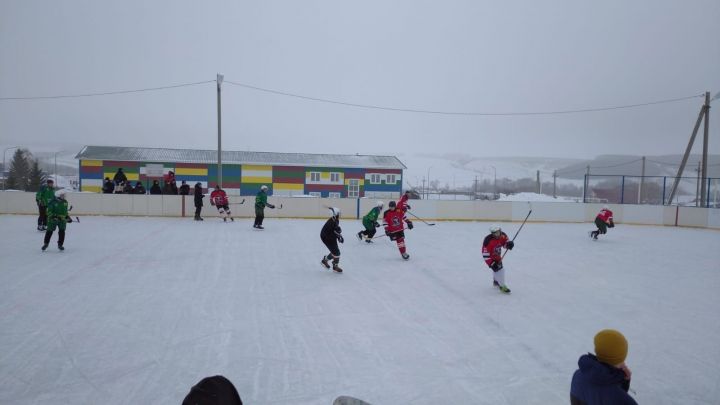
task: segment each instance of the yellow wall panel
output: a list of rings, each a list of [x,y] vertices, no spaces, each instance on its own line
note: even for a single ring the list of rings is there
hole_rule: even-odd
[[[272,183],[272,177],[267,177],[247,176],[242,176],[242,183],[263,183],[267,184]]]
[[[273,183],[273,190],[303,190],[304,188],[304,184],[300,183]]]
[[[94,186],[84,185],[81,187],[81,191],[90,192],[96,192],[98,193],[102,191],[102,187],[100,186]]]
[[[175,173],[177,175],[184,175],[203,176],[207,176],[208,172],[207,168],[176,168]]]
[[[242,165],[241,170],[248,170],[267,171],[272,171],[272,165]]]
[[[82,166],[92,166],[94,167],[103,166],[103,161],[101,160],[82,160],[81,163]]]

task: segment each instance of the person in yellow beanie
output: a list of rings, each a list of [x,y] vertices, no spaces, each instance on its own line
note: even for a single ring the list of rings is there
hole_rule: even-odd
[[[571,405],[583,405],[624,404],[637,405],[637,403],[628,393],[630,382],[631,372],[625,363],[628,351],[628,342],[622,333],[613,329],[605,329],[598,332],[594,338],[595,355],[589,353],[581,356],[578,361],[579,369],[575,371],[572,379],[570,395]]]

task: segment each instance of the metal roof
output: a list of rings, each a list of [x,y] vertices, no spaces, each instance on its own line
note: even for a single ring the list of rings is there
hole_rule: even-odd
[[[395,156],[355,155],[319,154],[264,152],[237,151],[222,151],[222,164],[243,164],[299,166],[356,168],[393,169],[406,169],[405,165]],[[212,164],[217,162],[217,150],[201,150],[105,146],[85,146],[74,158],[84,160],[105,160],[151,162],[174,162]]]

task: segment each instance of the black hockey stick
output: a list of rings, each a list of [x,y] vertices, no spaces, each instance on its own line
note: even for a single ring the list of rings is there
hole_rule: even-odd
[[[80,222],[79,217],[76,216],[75,218],[75,222]],[[72,211],[73,207],[72,205],[71,205],[68,210],[68,212]],[[69,218],[70,218],[69,214],[68,217]],[[72,218],[71,221],[69,222],[72,222]]]
[[[532,209],[530,209],[526,217],[517,231],[513,237],[511,241],[514,242],[515,239],[518,235],[529,217],[532,212]],[[505,251],[502,256],[501,259],[504,258],[505,255],[509,250],[510,249],[506,250]]]
[[[433,226],[437,224],[433,223],[430,223],[426,221],[409,211],[406,212],[408,213],[417,219],[429,226]]]
[[[229,203],[229,205],[239,205],[244,204],[245,200],[246,199],[242,199],[242,201],[238,203]]]

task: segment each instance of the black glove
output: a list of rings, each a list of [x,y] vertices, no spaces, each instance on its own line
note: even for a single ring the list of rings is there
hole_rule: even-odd
[[[502,262],[500,261],[493,261],[490,265],[490,267],[495,273],[503,268]]]
[[[615,226],[613,221],[610,221],[607,225],[609,228],[613,228]]]
[[[374,224],[375,228],[379,228],[381,226],[380,223],[376,222]]]
[[[406,204],[405,207],[405,211],[412,209],[410,208],[412,207],[408,204]]]
[[[514,246],[514,242],[512,241],[508,241],[505,246],[507,250],[512,250]]]
[[[266,204],[269,208],[273,209],[276,207],[272,204],[268,204],[270,203]]]
[[[408,229],[413,229],[414,225],[413,225],[412,221],[408,221],[410,220],[406,221]]]
[[[72,223],[73,221],[71,217],[69,216],[67,217],[66,218],[66,222],[68,223]]]
[[[344,243],[344,237],[343,239],[342,235],[337,235],[337,239],[340,243]]]

